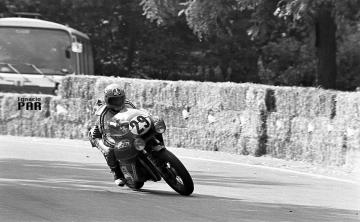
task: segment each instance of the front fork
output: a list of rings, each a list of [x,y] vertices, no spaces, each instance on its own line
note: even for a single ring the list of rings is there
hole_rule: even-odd
[[[148,152],[149,152],[153,151],[158,152],[165,148],[164,143],[163,137],[162,134],[154,134],[152,138],[148,140],[148,150],[147,148]]]
[[[141,151],[144,158],[146,159],[144,163],[142,163],[144,166],[149,172],[155,180],[156,181],[162,180],[160,178],[165,176],[163,172],[163,164],[161,160],[155,157],[158,152],[161,152],[166,149],[164,145],[162,134],[154,134],[145,139],[145,140],[147,144],[146,148]]]
[[[152,152],[150,153],[145,150],[142,151],[143,154],[146,158],[156,170],[158,175],[159,173],[161,177],[158,179],[164,178],[165,180],[170,178],[174,178],[176,177],[176,173],[173,172],[172,169],[167,167],[167,162],[155,156],[159,152],[166,152],[166,149],[163,145],[162,148],[158,151]]]
[[[146,150],[142,150],[140,155],[143,156],[139,158],[139,160],[140,162],[150,175],[152,177],[153,181],[160,181],[162,176],[162,171],[160,166],[156,160],[151,153],[147,152]]]

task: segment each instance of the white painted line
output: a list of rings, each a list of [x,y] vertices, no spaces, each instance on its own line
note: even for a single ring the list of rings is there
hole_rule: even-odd
[[[332,180],[342,182],[354,184],[360,184],[360,182],[350,180],[342,179],[334,177],[316,174],[303,172],[295,171],[296,170],[285,169],[274,167],[257,165],[253,164],[240,163],[236,162],[226,161],[210,159],[203,158],[199,158],[184,156],[179,156],[179,158],[189,159],[194,160],[211,162],[218,163],[228,164],[244,166],[256,168],[271,170],[274,170],[278,171],[291,173],[319,178]]]
[[[78,145],[66,144],[58,144],[43,142],[31,140],[27,141],[23,140],[18,140],[14,141],[10,141],[12,142],[16,142],[29,143],[43,145],[48,145],[55,146],[53,145],[65,147],[70,147],[75,148],[73,147],[78,147]],[[90,142],[89,144],[89,148],[91,148]]]
[[[344,179],[328,176],[311,173],[302,172],[288,169],[277,168],[277,167],[264,166],[252,164],[243,163],[228,161],[217,160],[204,158],[200,158],[185,156],[179,156],[179,158],[190,159],[192,160],[203,161],[218,163],[237,165],[263,169],[271,170],[290,173],[301,175],[309,176],[317,178],[326,179],[341,182],[359,185],[360,181],[356,181]],[[38,141],[30,140],[31,141],[19,140],[14,141],[16,142],[20,142],[37,144],[46,145],[53,145],[67,147],[79,147],[79,145],[65,144],[57,144]],[[89,148],[91,148],[90,143],[89,144]]]

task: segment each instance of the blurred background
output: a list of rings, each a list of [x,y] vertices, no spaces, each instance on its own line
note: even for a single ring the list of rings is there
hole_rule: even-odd
[[[42,19],[68,25],[89,35],[92,43],[95,59],[95,75],[171,80],[190,80],[220,82],[229,81],[241,83],[248,82],[284,86],[311,86],[350,91],[356,90],[360,85],[360,0],[337,1],[333,0],[214,0],[210,1],[200,0],[16,0],[10,1],[0,0],[0,17],[10,17],[16,12],[29,12],[41,14]]]

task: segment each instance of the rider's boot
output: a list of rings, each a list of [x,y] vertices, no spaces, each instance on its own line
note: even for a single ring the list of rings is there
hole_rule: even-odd
[[[111,168],[111,172],[113,173],[114,177],[114,183],[119,186],[124,186],[126,182],[126,179],[125,179],[123,174],[122,171],[121,171],[119,166],[118,166],[114,168]]]
[[[111,170],[112,174],[113,172],[114,180],[115,184],[119,186],[124,186],[126,182],[126,180],[121,170],[118,162],[115,157],[115,155],[113,149],[108,149],[110,150],[102,150],[102,154],[103,153],[108,166]]]

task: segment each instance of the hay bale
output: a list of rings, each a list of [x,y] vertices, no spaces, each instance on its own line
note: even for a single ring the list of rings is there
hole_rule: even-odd
[[[5,118],[5,114],[4,116],[5,112],[2,110],[5,108],[2,108],[6,105],[4,101],[5,101],[5,95],[7,94],[1,93],[0,94],[0,122],[4,120]],[[0,128],[2,125],[3,124],[0,124]]]
[[[162,116],[167,124],[168,129],[164,136],[167,144],[171,146],[221,151],[250,155],[259,155],[265,152],[275,157],[319,163],[338,166],[355,164],[355,155],[359,154],[360,141],[360,93],[343,93],[312,88],[288,87],[279,87],[251,84],[217,83],[185,81],[165,81],[107,77],[81,76],[70,76],[63,79],[60,91],[63,98],[58,98],[44,96],[43,111],[34,112],[28,112],[21,110],[14,110],[17,106],[17,94],[0,94],[0,132],[4,134],[72,138],[86,138],[87,129],[95,120],[93,107],[97,98],[102,98],[104,89],[108,84],[117,83],[127,91],[128,98],[139,108],[146,108],[153,114]],[[187,120],[183,118],[183,110],[190,106],[190,115]]]
[[[167,92],[171,93],[171,89],[166,81],[159,82],[155,80],[143,80],[139,79],[139,80],[124,78],[118,78],[102,77],[98,79],[95,85],[95,98],[102,98],[105,87],[110,84],[115,83],[119,84],[126,91],[128,99],[129,99],[136,105],[140,107],[152,107],[156,103],[163,105],[173,106],[171,96],[172,95]]]
[[[228,83],[224,83],[217,86],[221,89],[219,91],[221,100],[222,100],[221,104],[223,110],[242,111],[246,109],[246,99],[247,91],[249,90],[250,86],[249,84],[242,84]]]
[[[342,144],[342,155],[343,159],[340,163],[348,167],[354,167],[359,165],[357,163],[360,151],[360,93],[358,92],[354,93],[342,92],[337,94],[336,115],[334,119],[334,123],[336,127],[341,132]]]
[[[341,159],[341,140],[339,141],[335,140],[339,138],[337,134],[339,132],[333,126],[330,119],[322,117],[314,119],[310,122],[314,128],[312,132],[309,132],[310,136],[309,144],[307,152],[308,155],[311,155],[312,158],[305,156],[306,159],[310,159],[312,163],[313,162],[318,164],[331,165],[335,162],[339,162],[336,160],[340,157]]]
[[[301,89],[299,94],[298,94],[296,106],[297,106],[296,112],[298,116],[303,116],[309,118],[320,117],[333,118],[335,110],[336,104],[336,92],[334,91],[317,89],[313,88],[304,88],[306,89]]]
[[[257,111],[266,110],[266,94],[268,89],[266,86],[258,85],[250,85],[250,86],[246,92],[246,110],[250,110]]]
[[[290,143],[288,144],[288,148],[286,158],[293,160],[300,160],[320,164],[338,166],[344,164],[344,155],[342,147],[342,130],[337,128],[336,127],[336,123],[329,119],[324,117],[320,117],[313,119],[309,119],[302,117],[297,117],[292,120]]]
[[[96,82],[99,77],[93,76],[75,75],[71,75],[62,78],[59,88],[59,95],[64,98],[76,98],[91,99],[94,97],[94,93],[95,89],[94,87]]]
[[[17,94],[5,93],[1,94],[0,117],[0,121],[2,126],[0,134],[6,134],[22,136],[36,136],[42,133],[43,128],[42,125],[45,120],[49,117],[49,103],[53,97],[45,95],[29,95]],[[18,97],[23,98],[29,98],[36,97],[41,99],[41,110],[32,110],[18,109]]]
[[[214,114],[216,121],[210,124],[207,119],[207,112],[204,110],[200,110],[203,116],[199,117],[197,121],[192,120],[193,116],[187,121],[183,120],[178,121],[170,114],[167,115],[172,122],[166,124],[168,125],[167,140],[168,144],[178,147],[186,147],[217,151],[222,151],[236,153],[247,152],[247,154],[254,154],[258,148],[258,144],[256,141],[258,136],[258,128],[252,124],[258,119],[249,112],[243,113],[235,111],[231,111],[215,113]],[[246,143],[240,143],[243,138],[247,138]]]
[[[95,95],[99,97],[101,96],[105,87],[112,83],[117,83],[127,91],[128,98],[133,101],[137,105],[163,117],[169,128],[169,142],[175,146],[180,146],[191,147],[198,146],[198,141],[202,141],[208,150],[222,150],[243,153],[254,154],[258,148],[259,144],[257,141],[261,132],[261,122],[260,111],[265,105],[266,87],[254,85],[258,88],[251,88],[251,84],[245,84],[240,86],[236,84],[230,83],[219,84],[215,83],[202,83],[178,81],[179,82],[147,80],[138,80],[122,78],[100,78],[96,85]],[[229,118],[232,122],[234,116],[229,114],[235,110],[244,110],[242,117],[236,117],[233,124],[229,123]],[[215,113],[215,117],[218,121],[212,125],[208,125],[208,115],[210,111]],[[190,116],[188,120],[183,120],[182,113],[186,106],[190,106]],[[244,128],[243,136],[240,135],[240,127]],[[198,135],[198,139],[193,139],[194,135]],[[203,133],[192,133],[196,130]],[[246,107],[253,111],[245,111]],[[234,107],[234,103],[241,104]],[[233,89],[241,89],[238,91]]]
[[[198,131],[197,129],[193,129],[189,130],[185,128],[175,127],[169,127],[164,135],[165,137],[165,141],[168,146],[179,147],[186,147],[192,149],[203,149],[208,150],[206,145],[204,141],[203,131]],[[203,144],[200,147],[199,144]],[[196,137],[196,139],[193,138]]]
[[[261,139],[263,133],[263,118],[261,112],[255,112],[251,110],[246,110],[241,112],[237,116],[233,116],[225,117],[228,121],[232,121],[232,123],[228,125],[228,128],[220,129],[220,133],[223,130],[230,132],[232,136],[229,138],[233,138],[233,141],[230,140],[230,142],[224,151],[230,151],[231,148],[235,153],[247,155],[259,155],[260,150],[264,148]],[[221,139],[227,140],[227,135]],[[235,145],[233,148],[229,145],[231,144]]]
[[[214,116],[213,122],[209,120],[209,115],[206,110],[203,110],[201,120],[201,122],[197,123],[191,121],[189,125],[190,128],[194,129],[198,128],[198,132],[203,132],[204,140],[207,145],[208,149],[218,151],[230,152],[234,153],[237,151],[234,149],[239,147],[239,141],[242,129],[242,125],[240,121],[241,117],[241,112],[237,111],[228,111],[216,112],[209,114]]]
[[[356,118],[360,118],[360,92],[352,93],[346,92],[340,92],[342,93],[338,93],[336,103],[336,114],[339,118],[346,119],[350,120]]]
[[[61,99],[57,98],[52,100],[50,113],[52,121],[48,127],[50,131],[50,135],[54,137],[66,138],[75,139],[81,139],[86,138],[88,127],[94,124],[96,116],[94,115],[93,104],[93,100],[86,100],[81,98]]]
[[[334,124],[336,124],[336,128],[341,132],[341,144],[343,161],[341,163],[347,166],[355,166],[358,159],[357,160],[358,155],[356,154],[360,153],[360,118],[354,118],[350,120],[347,118],[342,118],[338,117],[340,118],[336,118]]]
[[[284,116],[284,118],[286,117],[295,116],[296,114],[297,107],[296,106],[296,101],[298,96],[298,92],[294,91],[294,89],[287,87],[281,88],[279,87],[274,90],[275,102],[276,112],[280,115]]]
[[[52,100],[50,105],[51,107],[50,112],[55,121],[60,120],[62,120],[77,123],[82,124],[88,121],[92,118],[93,114],[93,106],[94,102],[91,100],[85,100],[81,98],[79,98],[63,99],[57,98]]]
[[[313,159],[312,153],[308,151],[309,147],[309,141],[312,137],[309,137],[309,133],[313,131],[314,126],[310,124],[310,120],[306,118],[302,117],[296,117],[292,119],[291,118],[290,134],[289,143],[287,143],[287,147],[285,155],[285,159],[292,160],[305,160],[303,159],[309,160],[310,163]]]
[[[141,107],[151,107],[157,104],[166,105],[170,107],[186,107],[184,106],[195,107],[201,109],[211,109],[216,111],[221,110],[244,110],[248,106],[254,106],[254,107],[262,102],[261,100],[264,95],[264,90],[262,89],[250,91],[250,94],[247,94],[250,84],[246,84],[222,83],[223,84],[204,82],[204,83],[189,81],[178,81],[174,82],[168,81],[135,79],[100,77],[96,83],[95,90],[96,98],[102,98],[104,88],[111,83],[117,83],[126,90],[128,98],[136,102]],[[246,104],[246,96],[248,96]]]
[[[183,125],[174,123],[168,124],[170,129],[168,133],[170,137],[166,138],[174,141],[169,141],[169,144],[176,146],[188,147],[216,151],[220,151],[243,154],[250,155],[255,155],[260,146],[259,142],[259,138],[261,135],[261,130],[259,126],[261,123],[261,119],[260,114],[255,114],[251,111],[229,111],[215,112],[214,114],[215,122],[208,122],[208,114],[206,110],[199,110],[202,115],[197,117],[197,120],[192,120],[193,116],[190,117],[188,121],[183,121]],[[191,115],[196,115],[193,112]]]
[[[276,109],[277,112],[289,116],[299,116],[309,118],[320,117],[324,117],[333,118],[335,110],[336,104],[336,97],[337,93],[334,91],[311,88],[289,87],[275,87]]]
[[[291,135],[291,117],[282,114],[276,113],[272,113],[268,115],[267,122],[267,134],[268,138],[267,143],[267,148],[266,153],[272,156],[272,157],[281,158],[286,158],[286,155]]]

